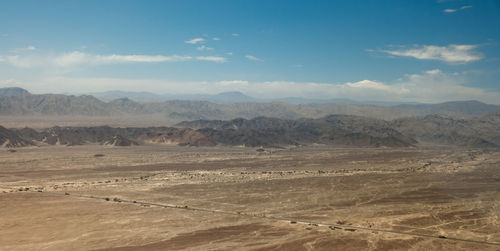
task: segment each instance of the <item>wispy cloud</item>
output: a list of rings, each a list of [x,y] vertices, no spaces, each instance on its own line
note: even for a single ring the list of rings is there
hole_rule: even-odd
[[[99,55],[95,56],[96,62],[111,63],[125,63],[129,62],[138,63],[146,63],[169,62],[175,62],[191,60],[193,58],[189,56],[184,56],[174,55],[170,56],[156,55],[112,55],[104,56]]]
[[[224,54],[229,55],[233,55],[233,53],[231,52],[227,52]]]
[[[36,56],[22,56],[18,55],[12,56],[0,56],[0,62],[5,62],[15,67],[22,68],[47,67],[53,66],[62,67],[67,67],[86,64],[91,65],[129,63],[151,63],[172,62],[195,61],[207,61],[223,63],[227,61],[226,57],[214,56],[198,56],[176,55],[120,55],[116,54],[108,55],[100,55],[90,54],[78,51],[74,51],[72,52],[66,53],[53,57],[48,56],[44,57]]]
[[[215,37],[211,38],[215,41],[219,41],[221,39],[217,37]]]
[[[384,83],[376,81],[370,80],[364,80],[360,81],[352,83],[349,82],[345,84],[346,86],[356,88],[372,89],[385,90],[389,91],[392,89],[391,86],[385,85]]]
[[[438,60],[443,61],[449,63],[467,63],[480,60],[484,56],[480,53],[472,51],[478,46],[476,45],[459,45],[451,44],[447,46],[443,46],[425,45],[410,49],[388,50],[383,50],[381,51],[392,55],[397,56],[412,57],[417,59],[428,60]]]
[[[194,59],[201,61],[208,61],[220,63],[227,62],[227,59],[223,57],[217,56],[198,56]]]
[[[231,80],[227,81],[221,81],[217,82],[217,84],[222,85],[248,85],[249,82],[244,80]]]
[[[472,6],[470,5],[465,5],[467,6],[463,6],[457,9],[453,9],[449,8],[450,9],[444,9],[443,12],[447,13],[451,13],[456,12],[462,10],[469,9],[467,8],[472,8]]]
[[[234,37],[237,37],[241,35],[237,33],[236,33],[234,33],[230,34]]]
[[[205,50],[209,51],[214,50],[214,48],[208,47],[204,45],[202,45],[196,48],[196,49],[200,51],[204,51]]]
[[[148,63],[171,62],[175,62],[192,60],[194,58],[190,56],[185,56],[173,55],[169,56],[159,55],[119,55],[115,54],[109,55],[97,55],[82,53],[84,52],[74,51],[54,58],[53,60],[57,65],[64,66],[86,63],[93,64],[102,64],[125,63]]]
[[[32,57],[22,57],[18,55],[14,55],[12,56],[3,56],[5,57],[0,56],[0,62],[4,62],[15,67],[20,68],[30,68],[39,65],[39,60],[31,58]]]
[[[259,61],[261,62],[265,60],[256,57],[252,55],[247,55],[245,56],[248,60],[255,61]]]
[[[203,38],[193,38],[193,39],[185,41],[185,43],[191,44],[195,44],[200,43],[205,41],[205,39]]]
[[[30,46],[19,48],[15,48],[11,50],[17,52],[28,51],[32,51],[36,50],[36,47],[32,45],[28,45]]]

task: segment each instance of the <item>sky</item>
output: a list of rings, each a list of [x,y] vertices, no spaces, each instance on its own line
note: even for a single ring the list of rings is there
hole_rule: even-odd
[[[18,1],[0,0],[0,87],[22,87],[33,93],[63,93],[80,94],[113,90],[151,92],[159,94],[213,94],[231,91],[238,91],[257,98],[299,97],[325,99],[344,98],[362,101],[413,102],[434,103],[456,100],[476,100],[500,105],[500,1],[455,1],[451,0],[417,1],[292,1],[255,0],[215,1],[128,1],[124,0],[80,1]]]

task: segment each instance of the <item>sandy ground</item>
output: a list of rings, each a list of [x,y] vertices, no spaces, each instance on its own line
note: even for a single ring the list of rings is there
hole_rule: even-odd
[[[205,148],[150,145],[124,148],[87,145],[74,147],[54,146],[19,148],[16,153],[0,149],[0,250],[294,250],[500,250],[500,152],[471,149],[455,149],[434,147],[402,149],[340,148],[317,146],[259,151],[255,148],[221,147]]]

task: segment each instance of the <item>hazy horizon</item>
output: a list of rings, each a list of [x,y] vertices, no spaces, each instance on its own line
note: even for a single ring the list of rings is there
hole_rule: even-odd
[[[327,1],[306,2],[286,1],[246,2],[220,1],[210,3],[201,1],[152,1],[147,4],[131,1],[42,2],[37,1],[11,2],[1,2],[0,7],[6,11],[0,18],[0,87],[18,86],[35,93],[88,93],[115,90],[138,92],[171,93],[182,95],[205,94],[238,91],[250,96],[269,99],[291,97],[327,99],[349,99],[361,101],[437,103],[455,100],[476,100],[487,103],[499,104],[500,52],[499,48],[500,4],[496,1],[429,1],[407,2],[378,1],[370,3],[353,1],[332,3]]]
[[[359,100],[347,98],[324,98],[288,96],[272,98],[260,98],[238,91],[229,91],[225,92],[201,94],[201,93],[184,94],[162,93],[156,93],[145,91],[132,91],[110,90],[99,92],[85,92],[81,93],[63,92],[41,92],[37,93],[21,87],[15,86],[10,86],[6,87],[0,87],[0,89],[17,88],[21,88],[35,95],[58,94],[73,96],[81,96],[90,95],[105,101],[110,101],[115,99],[126,98],[138,101],[149,102],[158,102],[172,100],[190,100],[192,101],[203,100],[215,102],[217,97],[223,98],[226,95],[231,95],[233,94],[240,95],[244,98],[249,98],[250,101],[237,99],[229,101],[230,103],[245,102],[281,102],[293,104],[322,103],[328,103],[332,104],[336,103],[343,104],[361,104],[376,105],[381,104],[386,105],[411,104],[439,104],[451,102],[463,102],[476,101],[487,104],[499,105],[500,103],[490,103],[477,100],[444,100],[437,102],[424,102],[400,101],[386,100],[382,101],[370,100]]]

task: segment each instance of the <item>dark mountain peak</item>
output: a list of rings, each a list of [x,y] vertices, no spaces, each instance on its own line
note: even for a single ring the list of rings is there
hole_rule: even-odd
[[[116,104],[114,105],[119,104],[138,104],[138,103],[126,97],[121,98],[115,99],[109,102],[109,104]]]
[[[244,97],[248,98],[250,97],[240,92],[236,91],[231,91],[233,92],[223,92],[216,95],[220,96],[235,97]]]
[[[0,88],[0,96],[16,96],[31,95],[31,93],[26,90],[22,88],[16,87],[8,87],[6,88]]]

